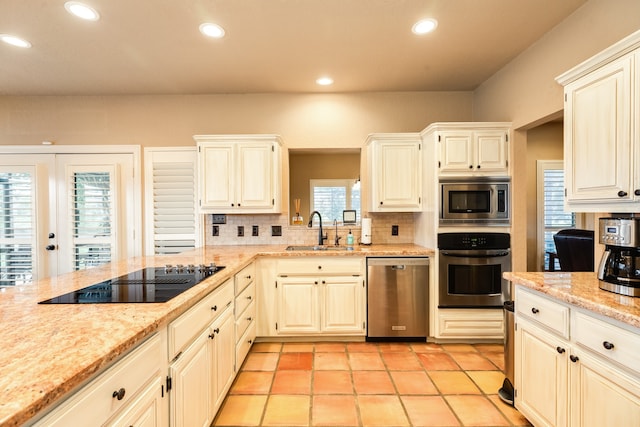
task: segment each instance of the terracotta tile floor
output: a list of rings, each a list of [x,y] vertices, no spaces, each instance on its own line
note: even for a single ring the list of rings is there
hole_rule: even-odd
[[[214,426],[277,426],[284,427],[307,426],[345,427],[378,426],[398,427],[405,426],[531,426],[515,409],[501,402],[496,394],[504,378],[502,370],[504,365],[502,345],[485,344],[379,343],[359,343],[258,343],[254,344],[214,422]]]

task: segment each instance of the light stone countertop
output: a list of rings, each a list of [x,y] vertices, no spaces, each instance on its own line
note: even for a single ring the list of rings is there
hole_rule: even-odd
[[[134,258],[90,269],[41,280],[33,284],[0,289],[0,340],[2,347],[0,354],[0,394],[0,427],[20,426],[85,382],[161,327],[174,319],[259,256],[434,256],[435,250],[411,244],[389,245],[355,246],[354,251],[285,251],[285,245],[228,246],[210,246],[178,255]],[[208,264],[212,261],[226,268],[165,303],[114,304],[38,305],[40,301],[143,268],[171,264]]]
[[[640,329],[640,298],[621,295],[599,289],[598,280],[595,273],[587,272],[504,272],[503,277],[512,282],[540,292],[558,300],[605,316],[627,324]]]

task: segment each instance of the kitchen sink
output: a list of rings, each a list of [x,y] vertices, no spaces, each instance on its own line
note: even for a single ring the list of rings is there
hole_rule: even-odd
[[[286,251],[342,251],[349,249],[345,246],[327,246],[321,245],[323,246],[317,245],[294,245],[286,247]]]

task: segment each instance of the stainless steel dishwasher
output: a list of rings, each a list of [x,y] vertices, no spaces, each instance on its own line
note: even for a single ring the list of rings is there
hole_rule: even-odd
[[[419,339],[426,339],[428,331],[429,257],[369,257],[367,261],[367,341],[390,339],[404,340]]]

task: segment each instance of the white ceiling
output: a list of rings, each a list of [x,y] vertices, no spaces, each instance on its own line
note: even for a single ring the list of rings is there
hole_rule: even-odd
[[[102,14],[98,22],[81,21],[67,13],[63,6],[65,0],[0,0],[0,32],[17,35],[31,41],[32,49],[20,49],[0,42],[0,95],[166,94],[312,92],[411,91],[467,91],[475,88],[583,4],[587,0],[85,0]],[[204,38],[197,29],[202,22],[216,22],[225,28],[227,36],[219,40]],[[411,34],[411,25],[428,16],[439,21],[436,32],[422,36]],[[314,80],[325,73],[336,80],[332,87],[318,87]]]

